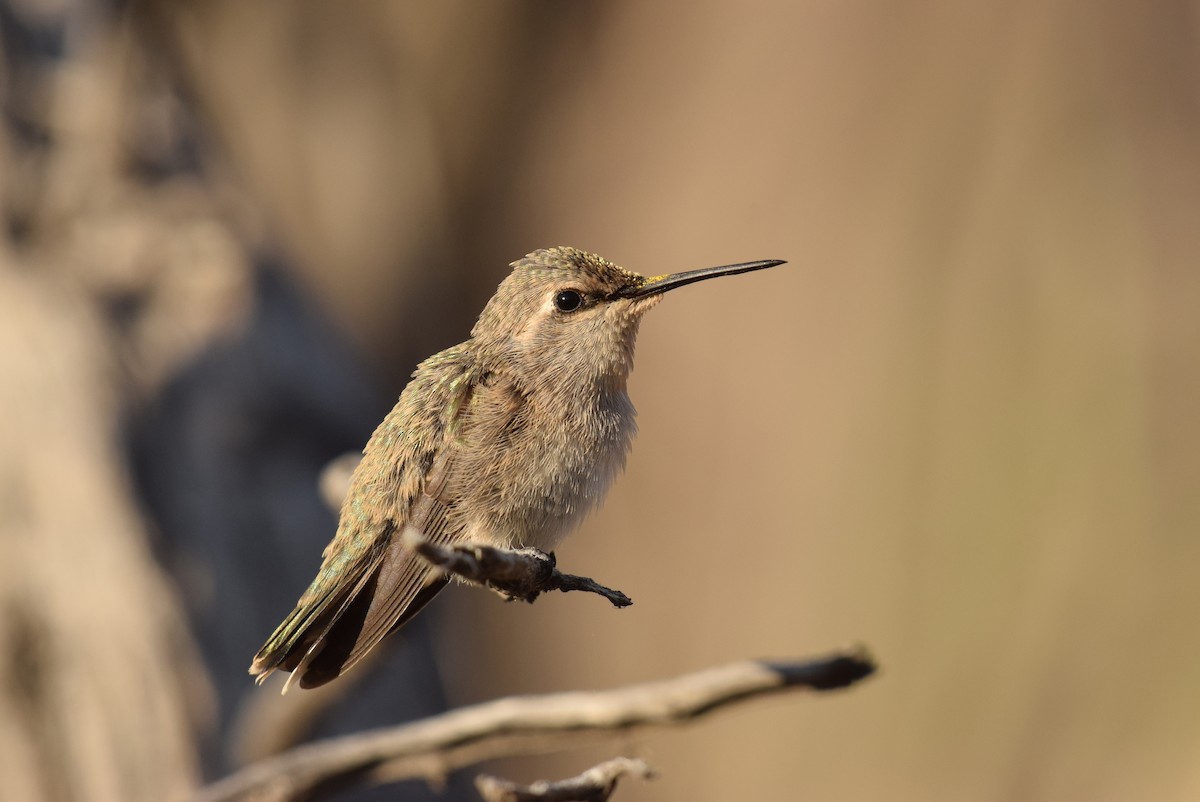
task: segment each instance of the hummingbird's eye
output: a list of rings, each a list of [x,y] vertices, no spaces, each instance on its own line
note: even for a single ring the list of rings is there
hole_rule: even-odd
[[[577,310],[582,304],[583,300],[581,293],[575,290],[569,289],[558,292],[553,300],[558,311],[569,312]]]

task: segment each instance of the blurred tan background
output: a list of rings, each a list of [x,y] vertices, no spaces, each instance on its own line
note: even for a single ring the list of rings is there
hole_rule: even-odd
[[[800,657],[863,641],[884,666],[878,678],[844,695],[765,701],[692,726],[598,749],[489,766],[519,780],[568,775],[618,751],[646,757],[662,778],[619,788],[618,800],[1186,800],[1200,797],[1200,90],[1200,5],[1179,1],[1099,6],[1088,2],[521,3],[252,2],[76,4],[13,0],[2,8],[6,135],[0,155],[7,233],[0,247],[0,471],[0,688],[0,765],[13,800],[165,799],[320,728],[316,724],[357,705],[380,718],[343,720],[343,731],[511,693],[617,686],[747,657]],[[631,389],[642,433],[608,502],[558,554],[561,565],[627,591],[637,604],[622,612],[578,593],[514,607],[470,588],[449,591],[370,673],[333,698],[251,691],[243,666],[310,578],[332,526],[316,495],[320,466],[362,443],[421,357],[462,339],[511,259],[554,243],[576,245],[648,274],[761,258],[788,258],[787,268],[679,291],[645,320]]]

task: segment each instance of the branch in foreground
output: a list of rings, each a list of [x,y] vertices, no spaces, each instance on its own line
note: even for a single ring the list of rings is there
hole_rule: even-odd
[[[308,744],[254,764],[199,791],[194,802],[231,802],[252,796],[258,802],[304,799],[350,785],[423,778],[440,778],[452,770],[491,758],[560,751],[622,735],[633,729],[683,723],[729,704],[781,691],[804,688],[821,692],[849,686],[875,672],[875,663],[863,649],[803,662],[744,661],[660,681],[609,690],[506,698],[453,711],[414,723]]]
[[[554,555],[531,548],[512,550],[479,545],[445,546],[432,542],[410,528],[403,536],[403,542],[430,563],[444,571],[454,574],[470,582],[491,588],[508,600],[519,600],[531,603],[543,592],[557,590],[565,592],[584,591],[604,596],[617,608],[632,605],[632,600],[621,591],[608,588],[589,578],[562,573],[557,570]]]
[[[626,774],[633,774],[649,780],[654,776],[653,770],[642,760],[623,757],[617,757],[596,766],[575,777],[555,782],[539,781],[527,786],[522,786],[505,779],[489,775],[479,775],[475,781],[477,789],[485,802],[607,802],[615,789],[618,780]]]

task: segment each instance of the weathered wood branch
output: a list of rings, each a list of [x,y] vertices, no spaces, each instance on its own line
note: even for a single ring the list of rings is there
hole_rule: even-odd
[[[242,800],[281,802],[315,798],[323,793],[351,785],[419,778],[436,779],[457,768],[497,757],[560,751],[643,728],[681,724],[733,703],[787,690],[804,689],[823,691],[846,687],[870,675],[876,669],[873,660],[861,649],[803,662],[744,661],[670,679],[609,690],[507,698],[460,709],[410,724],[308,744],[259,762],[198,791],[194,802],[232,802]]]
[[[410,529],[403,536],[406,544],[434,566],[474,583],[490,588],[508,600],[519,600],[531,603],[542,593],[548,591],[585,591],[603,596],[618,608],[632,605],[632,600],[621,591],[608,588],[589,578],[563,573],[557,569],[554,554],[531,548],[511,550],[479,545],[443,546],[430,541]]]
[[[543,780],[524,786],[502,778],[484,774],[478,776],[475,781],[476,787],[485,802],[607,802],[615,789],[619,778],[631,773],[644,779],[652,779],[655,773],[644,761],[625,757],[617,757],[599,764],[572,778],[554,782]]]

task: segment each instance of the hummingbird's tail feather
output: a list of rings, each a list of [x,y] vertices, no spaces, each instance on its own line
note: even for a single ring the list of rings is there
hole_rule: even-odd
[[[401,537],[393,537],[367,584],[324,636],[324,648],[299,670],[301,688],[315,687],[330,681],[355,665],[390,632],[401,626],[420,611],[448,583],[448,578],[403,544]]]
[[[358,663],[383,637],[415,616],[448,582],[447,578],[402,544],[398,538],[388,538],[387,545],[355,571],[349,572],[342,583],[312,599],[306,595],[254,658],[250,670],[260,683],[276,669],[293,672],[283,690],[298,682],[301,688],[317,687],[334,679]]]
[[[303,637],[303,641],[312,644],[302,653],[298,647],[294,652],[301,656],[299,662],[295,662],[294,656],[289,655],[287,664],[292,672],[280,693],[285,694],[299,678],[304,678],[309,665],[318,657],[325,652],[329,644],[331,632],[345,619],[346,614],[354,605],[356,601],[366,595],[375,575],[375,569],[366,572],[350,592],[340,601],[333,614],[325,617],[320,624],[319,632],[317,625],[310,627],[310,632],[317,633]]]
[[[357,569],[347,571],[342,581],[322,586],[315,583],[301,598],[293,610],[274,632],[253,659],[249,672],[256,677],[256,681],[259,685],[276,669],[292,671],[316,650],[320,649],[322,640],[371,578],[383,557],[381,550],[362,562]]]
[[[298,676],[300,687],[307,689],[321,686],[335,679],[358,663],[387,634],[401,627],[421,611],[424,607],[448,582],[447,577],[434,575],[429,578],[424,586],[418,588],[409,602],[398,615],[388,614],[386,618],[378,613],[381,597],[377,588],[374,593],[364,592],[357,597],[343,616],[324,638],[322,649],[300,664],[293,673],[293,677]],[[378,628],[390,619],[391,625],[381,634],[377,634]]]

